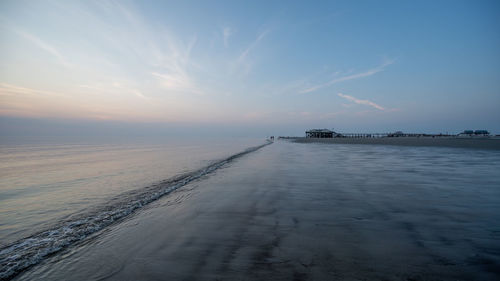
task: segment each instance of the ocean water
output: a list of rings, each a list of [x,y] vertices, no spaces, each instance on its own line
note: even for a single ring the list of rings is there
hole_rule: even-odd
[[[312,280],[498,280],[500,259],[500,152],[456,148],[329,144],[303,144],[277,141],[272,144],[238,158],[208,176],[192,182],[140,210],[122,222],[114,224],[91,238],[47,259],[20,276],[17,280],[67,280],[69,275],[74,280]]]
[[[413,147],[377,145],[303,144],[280,141],[231,161],[227,157],[251,147],[262,144],[263,140],[215,140],[209,141],[183,140],[158,142],[40,145],[2,145],[1,178],[1,236],[5,244],[16,245],[0,250],[3,268],[36,264],[48,254],[33,244],[49,242],[49,249],[54,252],[98,230],[150,202],[167,200],[169,196],[159,197],[196,179],[201,179],[195,186],[185,187],[190,196],[178,195],[176,209],[181,208],[183,216],[169,218],[167,210],[150,211],[154,219],[135,216],[136,225],[130,222],[126,225],[114,224],[111,232],[103,234],[102,245],[82,245],[85,249],[76,249],[68,260],[52,256],[52,260],[22,276],[28,279],[42,276],[56,280],[64,280],[67,268],[80,273],[83,281],[94,273],[101,277],[109,273],[91,272],[102,260],[95,257],[113,254],[124,261],[109,261],[101,266],[111,271],[141,265],[127,264],[131,249],[140,249],[145,261],[158,256],[155,251],[163,248],[165,238],[172,247],[185,245],[184,236],[199,239],[200,247],[193,257],[208,251],[202,247],[223,242],[218,240],[207,242],[199,236],[220,238],[219,229],[226,227],[235,230],[263,226],[237,225],[244,222],[267,219],[275,236],[282,232],[284,237],[292,230],[288,224],[302,221],[306,226],[294,236],[305,237],[331,233],[338,239],[325,239],[323,246],[362,266],[369,256],[378,262],[388,259],[387,269],[398,267],[397,255],[405,258],[405,264],[420,263],[415,268],[443,260],[452,260],[457,270],[462,265],[475,267],[494,265],[500,261],[500,151],[437,147]],[[364,254],[359,257],[342,243],[345,237],[347,245],[363,245]],[[159,277],[171,271],[172,264],[158,265]],[[205,217],[213,213],[209,220],[203,222],[198,210],[200,203],[205,206]],[[193,269],[188,266],[191,261],[178,260],[179,265],[192,275]],[[229,168],[214,173],[208,180],[199,177],[222,166]],[[227,232],[228,239],[246,234]],[[143,232],[149,233],[147,240],[129,238],[140,237]],[[210,228],[198,229],[197,224],[190,225],[194,217],[198,224]],[[276,223],[282,220],[287,221],[282,231]],[[158,220],[170,220],[170,224],[157,224]],[[34,260],[32,247],[40,255]],[[179,255],[173,252],[170,264]],[[169,209],[171,204],[155,204]],[[33,230],[49,230],[33,235]],[[177,228],[182,225],[184,232],[178,233]],[[290,248],[298,242],[289,240]],[[140,225],[150,225],[147,230]],[[19,241],[23,236],[31,238]]]
[[[0,248],[10,245],[23,238],[28,237],[38,232],[56,227],[61,221],[83,217],[90,213],[95,213],[105,208],[111,208],[110,204],[126,204],[128,200],[144,190],[167,180],[199,170],[252,146],[264,143],[264,139],[211,139],[199,140],[195,139],[165,138],[149,139],[138,138],[130,139],[98,140],[100,139],[74,140],[46,139],[42,142],[30,140],[0,143]]]

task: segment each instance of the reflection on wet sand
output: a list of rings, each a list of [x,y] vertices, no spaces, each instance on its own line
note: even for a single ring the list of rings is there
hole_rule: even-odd
[[[106,280],[497,280],[500,276],[500,191],[498,187],[500,176],[495,172],[500,165],[500,156],[498,152],[448,148],[303,144],[280,141],[247,155],[212,174],[189,184],[143,209],[133,216],[58,256],[54,257],[20,276],[21,280],[37,279],[56,280]]]

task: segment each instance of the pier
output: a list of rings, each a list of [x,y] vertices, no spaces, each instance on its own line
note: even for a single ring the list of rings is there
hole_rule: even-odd
[[[340,134],[336,137],[354,138],[377,138],[386,137],[390,134],[386,133],[372,133],[366,134],[368,133],[343,133],[345,134]]]
[[[398,131],[391,133],[338,133],[332,130],[324,129],[312,129],[306,131],[306,138],[374,138],[397,137],[433,137],[431,138],[440,137],[455,137],[464,135],[464,133],[457,134],[445,134],[441,133],[437,134],[413,133],[403,133],[402,131]],[[477,130],[471,133],[466,136],[490,136],[489,132],[485,130]],[[468,132],[467,130],[463,132]]]

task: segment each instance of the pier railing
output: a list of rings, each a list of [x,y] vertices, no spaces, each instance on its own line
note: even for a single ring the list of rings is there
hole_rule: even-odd
[[[363,133],[344,133],[334,136],[336,137],[355,138],[377,138],[386,137],[390,134],[386,133],[369,133],[371,134]]]
[[[341,133],[343,134],[338,134],[333,137],[356,138],[372,138],[393,137],[453,137],[457,135],[443,134],[434,134],[412,133]]]
[[[390,137],[388,138],[395,137],[393,138],[402,137],[433,137],[431,138],[440,137],[458,137],[458,135],[446,134],[435,134],[413,133],[336,133],[338,134],[333,134],[333,138],[383,138]],[[284,136],[280,136],[277,138],[282,139],[292,139],[297,137]]]

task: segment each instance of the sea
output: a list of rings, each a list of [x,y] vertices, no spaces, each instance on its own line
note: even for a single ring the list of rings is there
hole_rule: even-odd
[[[350,185],[354,190],[362,189],[367,194],[378,194],[389,187],[398,186],[412,193],[404,200],[418,199],[425,194],[427,202],[435,196],[435,202],[448,199],[455,208],[474,208],[488,214],[484,229],[495,232],[500,225],[494,225],[496,211],[500,210],[500,151],[458,148],[369,145],[302,144],[280,141],[270,144],[265,139],[221,138],[159,138],[68,140],[43,140],[5,141],[0,146],[0,278],[11,278],[18,272],[103,229],[190,182],[227,165],[231,165],[231,161],[266,145],[265,155],[258,168],[271,171],[281,165],[288,165],[294,176],[306,183],[325,180],[325,188],[341,186],[347,190]],[[290,177],[278,181],[286,182]],[[329,194],[334,197],[333,189]],[[276,178],[280,176],[277,169]]]
[[[229,158],[250,148],[266,143],[265,138],[183,138],[179,137],[133,138],[46,138],[25,138],[3,139],[0,146],[0,277],[9,276],[5,271],[21,269],[35,263],[47,256],[105,227],[190,181],[210,171]]]

